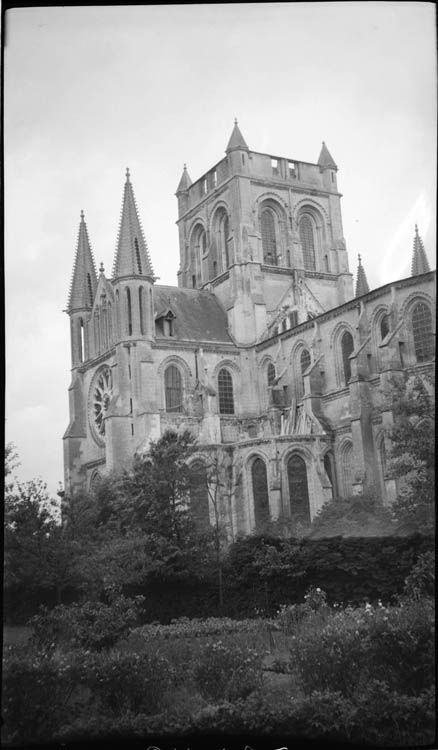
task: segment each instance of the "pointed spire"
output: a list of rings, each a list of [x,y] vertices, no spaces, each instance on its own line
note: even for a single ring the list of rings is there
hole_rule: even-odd
[[[137,275],[154,277],[152,265],[142,227],[139,219],[130,176],[129,169],[127,169],[123,203],[113,270],[113,279],[125,276]]]
[[[176,193],[177,196],[179,193],[187,191],[190,186],[192,185],[192,181],[188,173],[186,164],[184,164],[184,168]]]
[[[226,149],[226,153],[229,153],[230,151],[238,149],[243,150],[249,150],[247,145],[239,128],[237,118],[235,118],[233,131],[232,132]]]
[[[326,145],[324,141],[322,141],[322,146],[320,154],[317,162],[319,166],[327,168],[328,167],[335,169],[337,169],[337,166]]]
[[[370,291],[365,272],[361,262],[361,256],[362,255],[358,254],[358,267],[356,281],[356,287],[355,296],[356,298],[368,293]]]
[[[413,247],[413,252],[411,272],[411,276],[419,275],[430,271],[429,262],[424,248],[423,241],[419,235],[417,223],[415,226],[415,233]]]
[[[84,213],[81,209],[78,239],[75,259],[67,307],[67,312],[70,313],[80,309],[92,309],[94,298],[97,286],[97,277],[95,264],[88,236],[87,228],[84,217]]]

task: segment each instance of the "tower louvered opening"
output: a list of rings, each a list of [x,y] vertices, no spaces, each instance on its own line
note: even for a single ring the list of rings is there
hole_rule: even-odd
[[[299,230],[300,238],[303,250],[303,256],[304,268],[307,270],[315,270],[315,254],[314,231],[312,221],[309,216],[303,216],[300,221]]]

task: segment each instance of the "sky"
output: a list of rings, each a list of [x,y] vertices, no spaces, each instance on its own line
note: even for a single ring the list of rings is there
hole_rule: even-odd
[[[351,270],[355,275],[360,252],[371,289],[409,275],[415,222],[423,239],[431,266],[435,267],[436,229],[436,69],[434,4],[422,2],[311,2],[197,5],[15,8],[7,11],[4,70],[6,368],[6,440],[16,444],[21,463],[15,472],[22,481],[41,475],[53,495],[63,477],[62,437],[68,425],[68,390],[71,366],[69,320],[65,313],[81,214],[83,208],[97,268],[102,260],[108,277],[112,270],[126,169],[130,168],[131,180],[158,283],[175,285],[179,261],[176,200],[174,195],[185,162],[193,182],[223,157],[235,116],[250,150],[316,163],[324,139],[339,168],[338,184],[342,197],[343,223]]]

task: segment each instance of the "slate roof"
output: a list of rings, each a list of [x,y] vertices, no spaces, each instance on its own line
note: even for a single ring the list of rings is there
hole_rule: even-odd
[[[175,316],[174,327],[174,339],[179,341],[184,340],[188,341],[233,343],[227,331],[228,322],[226,313],[212,293],[205,291],[170,286],[154,285],[154,306],[157,317],[165,311],[171,310]],[[156,331],[157,338],[168,338]]]

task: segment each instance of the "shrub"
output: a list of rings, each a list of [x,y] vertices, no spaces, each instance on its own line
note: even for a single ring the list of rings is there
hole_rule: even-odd
[[[40,613],[32,618],[29,623],[33,630],[32,642],[36,648],[48,652],[60,644],[76,648],[96,650],[108,649],[114,646],[120,638],[126,635],[138,622],[143,601],[143,597],[128,598],[119,594],[109,605],[99,601],[90,601],[68,605],[60,605],[50,610],[46,608],[41,608]]]
[[[198,658],[194,666],[194,676],[196,684],[202,696],[208,700],[216,702],[223,700],[236,700],[247,696],[262,684],[262,668],[260,655],[252,649],[226,645],[220,640],[216,642],[207,644]]]
[[[71,659],[67,657],[55,658],[34,654],[30,649],[10,648],[5,650],[3,668],[3,708],[5,741],[17,743],[50,739],[54,729],[74,716],[75,710],[80,707],[80,696],[77,689],[83,677],[83,665],[80,659]]]
[[[420,554],[415,565],[405,580],[404,594],[411,599],[418,600],[423,597],[427,596],[432,597],[435,593],[435,553],[433,549]]]
[[[169,663],[164,659],[156,655],[146,653],[140,654],[132,654],[113,652],[109,654],[103,653],[90,655],[85,683],[90,690],[93,698],[97,700],[101,711],[105,714],[121,716],[127,712],[142,713],[146,715],[153,715],[162,709],[164,698],[171,685],[172,672]]]

